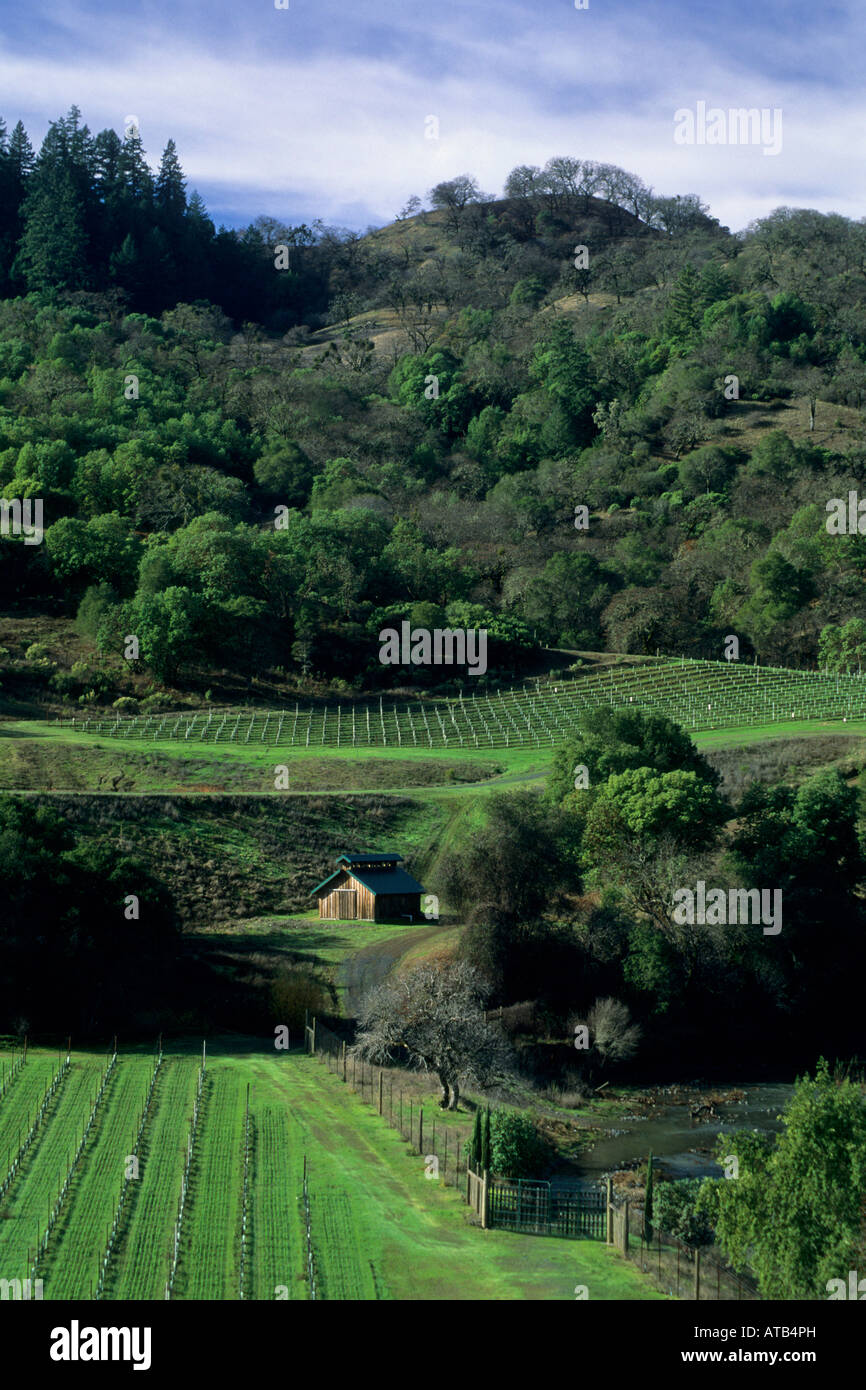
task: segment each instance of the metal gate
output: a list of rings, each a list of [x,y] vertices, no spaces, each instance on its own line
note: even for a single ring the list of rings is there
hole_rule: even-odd
[[[603,1187],[564,1188],[553,1186],[550,1181],[527,1180],[508,1181],[493,1178],[489,1190],[489,1223],[493,1227],[529,1233],[567,1237],[604,1239],[606,1234],[606,1194]]]

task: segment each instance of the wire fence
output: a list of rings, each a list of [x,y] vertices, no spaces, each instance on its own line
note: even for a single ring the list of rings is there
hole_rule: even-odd
[[[613,1244],[646,1275],[650,1277],[660,1291],[678,1299],[708,1301],[760,1301],[760,1295],[752,1280],[735,1272],[714,1247],[691,1247],[671,1233],[652,1226],[650,1240],[645,1239],[643,1207],[629,1202],[614,1207],[612,1227]]]
[[[467,1186],[467,1157],[464,1150],[467,1136],[462,1129],[446,1123],[439,1107],[423,1106],[417,1097],[395,1082],[394,1074],[383,1068],[375,1066],[350,1052],[345,1042],[317,1019],[307,1029],[307,1048],[322,1058],[331,1073],[339,1076],[347,1086],[375,1109],[392,1129],[396,1129],[424,1162],[424,1173],[428,1180],[463,1189]]]

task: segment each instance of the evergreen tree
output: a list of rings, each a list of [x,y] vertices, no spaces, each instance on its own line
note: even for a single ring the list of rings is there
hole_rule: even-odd
[[[117,231],[118,241],[131,234],[139,244],[153,224],[153,178],[145,158],[142,142],[137,129],[130,127],[123,140],[118,158],[118,202]]]
[[[652,1217],[653,1213],[653,1159],[651,1150],[648,1155],[646,1189],[645,1194],[643,1230],[643,1238],[648,1245],[652,1243],[653,1235]]]
[[[677,278],[672,288],[663,324],[664,332],[668,337],[678,341],[688,341],[698,329],[704,306],[703,289],[699,275],[691,263],[686,263]]]
[[[9,137],[8,150],[9,163],[14,175],[22,190],[35,165],[35,154],[22,122],[18,120]]]
[[[135,127],[131,126],[126,132],[122,143],[118,161],[118,173],[127,199],[130,203],[148,206],[153,198],[153,177],[146,161],[143,145],[140,135]]]
[[[127,292],[136,305],[143,294],[148,280],[146,266],[139,247],[133,236],[129,234],[124,237],[121,246],[110,254],[110,275],[116,285]]]
[[[113,129],[104,129],[95,137],[93,158],[95,187],[99,198],[106,205],[117,199],[123,186],[120,171],[120,163],[122,148],[122,141]]]
[[[15,293],[16,287],[12,273],[12,267],[23,230],[22,209],[27,181],[34,167],[34,153],[21,121],[17,123],[7,141],[5,122],[0,121],[2,136],[0,143],[0,292],[7,294]]]
[[[485,1110],[485,1114],[481,1152],[481,1167],[482,1171],[486,1171],[490,1169],[491,1153],[491,1117],[490,1106],[488,1105]]]
[[[156,182],[156,204],[163,226],[169,229],[178,227],[186,210],[185,180],[177,154],[174,140],[169,139],[162,156]]]
[[[58,164],[35,170],[23,208],[23,229],[19,253],[13,265],[13,274],[23,273],[29,290],[70,289],[83,288],[87,279],[87,240],[84,210],[71,170]]]
[[[470,1145],[470,1164],[475,1171],[478,1171],[481,1159],[482,1143],[482,1125],[481,1108],[476,1108],[472,1135]]]

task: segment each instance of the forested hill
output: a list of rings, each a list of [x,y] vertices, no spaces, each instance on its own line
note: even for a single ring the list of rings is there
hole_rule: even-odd
[[[864,485],[863,403],[866,381],[866,226],[835,216],[783,208],[734,237],[694,195],[662,197],[617,167],[564,156],[513,170],[497,199],[463,174],[408,202],[393,225],[364,234],[260,218],[244,231],[215,230],[169,143],[154,174],[135,128],[91,136],[75,109],[52,126],[37,157],[20,123],[0,143],[0,496],[42,502],[44,536],[0,535],[2,697],[7,702],[92,703],[189,697],[227,681],[268,677],[268,690],[434,683],[442,671],[380,665],[378,630],[407,618],[417,626],[488,627],[491,670],[467,681],[475,689],[522,670],[536,646],[722,657],[727,635],[740,637],[741,659],[856,668],[866,653],[862,595],[866,543],[861,535],[828,532],[826,503]],[[139,660],[123,659],[126,635],[139,637]]]

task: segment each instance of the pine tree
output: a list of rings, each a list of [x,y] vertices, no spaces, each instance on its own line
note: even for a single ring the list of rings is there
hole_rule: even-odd
[[[110,275],[114,283],[129,294],[133,301],[137,303],[147,283],[147,272],[141,252],[132,234],[127,234],[119,248],[110,253]]]
[[[647,1174],[644,1208],[643,1233],[644,1240],[647,1245],[651,1244],[653,1237],[652,1217],[653,1213],[653,1161],[651,1150],[648,1157]]]
[[[470,1164],[475,1171],[479,1171],[482,1147],[482,1125],[481,1108],[476,1108],[472,1135],[470,1145]]]
[[[34,167],[35,156],[23,125],[19,120],[7,140],[5,122],[1,122],[3,133],[2,151],[0,151],[0,291],[5,294],[14,293],[16,289],[12,273],[12,267],[23,230],[22,208],[28,179]]]
[[[156,204],[165,226],[172,228],[178,225],[184,214],[187,206],[185,188],[185,181],[173,138],[169,139],[162,156],[156,182]]]
[[[35,166],[35,154],[22,122],[18,120],[9,137],[8,150],[8,158],[16,177],[23,186]]]
[[[118,158],[118,176],[122,187],[124,200],[130,209],[135,209],[141,213],[150,208],[153,197],[153,177],[146,160],[142,140],[136,128],[131,126],[125,134]]]
[[[694,333],[699,325],[703,310],[701,281],[692,263],[687,263],[680,272],[672,288],[663,325],[666,336],[675,340],[688,340]]]
[[[74,289],[83,288],[87,281],[87,240],[84,210],[71,170],[59,163],[35,170],[23,207],[23,229],[19,252],[13,265],[13,274],[23,273],[29,290]]]
[[[491,1162],[491,1117],[490,1106],[486,1106],[483,1134],[481,1156],[481,1166],[483,1172],[489,1170]]]
[[[96,189],[103,204],[109,204],[117,198],[122,187],[122,181],[120,173],[120,162],[122,143],[116,132],[110,128],[99,132],[94,141],[94,173]]]

